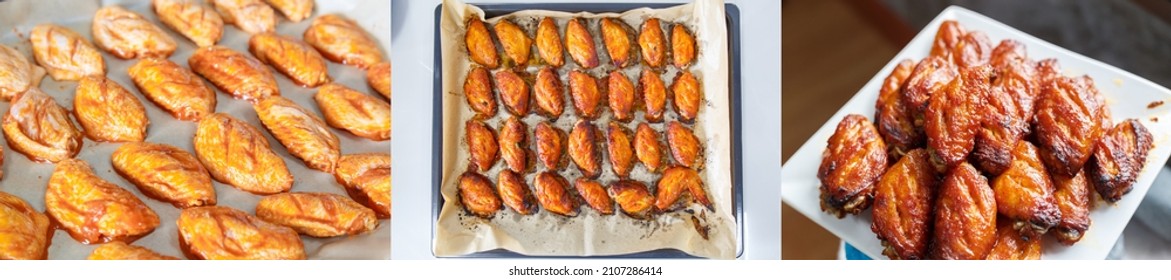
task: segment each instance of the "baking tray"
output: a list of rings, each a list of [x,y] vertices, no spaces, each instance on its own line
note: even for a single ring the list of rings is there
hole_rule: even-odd
[[[737,241],[736,258],[742,256],[744,249],[743,239],[744,225],[742,216],[743,202],[742,169],[740,165],[742,155],[741,134],[741,74],[739,69],[740,61],[740,12],[736,5],[729,3],[724,4],[729,44],[729,91],[731,132],[731,159],[733,202],[732,208],[737,230]],[[436,5],[434,16],[434,57],[433,84],[432,173],[433,182],[432,191],[432,242],[435,242],[436,227],[441,210],[445,202],[442,193],[443,172],[442,168],[443,126],[443,85],[442,52],[440,42],[440,23],[443,5]],[[619,13],[629,10],[640,8],[660,9],[674,6],[679,4],[649,3],[579,3],[533,4],[505,3],[503,4],[475,4],[485,12],[485,18],[490,18],[518,11],[535,9],[556,11],[604,13],[609,12]],[[698,258],[676,249],[661,249],[645,252],[607,256],[562,256],[545,258]],[[533,257],[502,249],[496,249],[452,258],[526,258]],[[449,258],[439,256],[432,250],[432,255],[441,258]]]

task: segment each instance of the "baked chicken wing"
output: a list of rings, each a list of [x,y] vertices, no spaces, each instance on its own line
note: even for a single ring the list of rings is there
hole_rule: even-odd
[[[953,59],[955,64],[961,68],[973,67],[989,63],[990,56],[992,51],[992,47],[987,36],[982,31],[972,31],[964,34],[956,44],[952,54]]]
[[[342,195],[326,193],[283,193],[263,197],[256,206],[256,216],[262,220],[275,224],[289,227],[298,232],[312,237],[330,237],[361,234],[376,229],[379,224],[374,211]]]
[[[948,171],[937,191],[932,245],[930,251],[931,257],[935,259],[984,259],[997,240],[996,232],[997,202],[995,196],[986,179],[970,164],[963,162]]]
[[[288,151],[292,155],[302,160],[308,167],[325,172],[333,172],[340,155],[340,148],[339,139],[328,128],[326,124],[313,113],[290,100],[279,96],[273,96],[260,101],[254,108],[262,124]]]
[[[660,69],[666,64],[667,50],[667,43],[659,19],[654,17],[646,19],[642,26],[637,39],[643,63],[651,68]]]
[[[146,138],[146,132],[149,122],[144,107],[136,97],[120,85],[104,76],[87,76],[79,81],[74,98],[74,113],[86,136],[93,140],[107,142],[140,142]]]
[[[655,123],[661,122],[666,109],[667,97],[666,87],[658,72],[644,68],[640,75],[638,88],[641,98],[641,102],[645,112],[644,116],[648,122]]]
[[[316,17],[303,35],[304,41],[315,48],[326,58],[332,61],[365,69],[384,61],[382,53],[374,39],[360,26],[356,22],[338,15],[329,14]]]
[[[565,41],[565,46],[570,56],[577,65],[585,69],[589,69],[599,66],[599,61],[594,40],[586,26],[585,19],[577,18],[569,20],[566,28]]]
[[[555,68],[547,66],[537,72],[533,88],[533,96],[537,110],[537,113],[550,119],[556,120],[564,111],[565,106],[564,87],[558,74]]]
[[[1028,131],[1028,120],[1022,118],[1016,102],[1004,88],[993,86],[984,98],[986,106],[978,111],[982,120],[976,134],[972,155],[980,169],[993,175],[999,174],[1009,167],[1013,159],[1013,150]]]
[[[679,115],[681,121],[688,123],[692,123],[698,115],[704,101],[702,88],[695,76],[688,71],[683,71],[676,76],[670,88],[672,95],[672,106]]]
[[[212,46],[198,49],[187,61],[192,70],[208,80],[220,90],[238,99],[243,99],[251,102],[255,102],[270,96],[280,96],[280,90],[275,79],[269,70],[259,61],[244,54],[222,46]]]
[[[543,17],[537,27],[537,31],[535,41],[538,53],[542,60],[547,64],[553,67],[560,67],[565,64],[564,55],[565,51],[562,44],[557,24],[551,17]]]
[[[152,6],[160,22],[167,26],[172,30],[182,35],[199,47],[208,47],[216,44],[222,37],[224,21],[216,11],[203,5],[198,0],[152,0]]]
[[[648,218],[652,213],[652,208],[655,202],[655,198],[642,182],[630,180],[619,180],[610,184],[608,193],[618,205],[624,214],[630,217],[640,219]]]
[[[682,203],[686,201],[691,201],[699,204],[711,210],[713,206],[704,187],[704,184],[698,172],[693,169],[679,166],[672,166],[663,171],[663,175],[659,180],[656,187],[655,202],[655,208],[660,212],[667,212],[682,207]],[[691,200],[682,199],[683,193],[687,193]]]
[[[392,64],[389,62],[384,62],[375,65],[368,69],[366,74],[367,81],[371,88],[388,99],[392,100]]]
[[[1033,145],[1026,141],[1020,141],[1013,150],[1013,160],[1007,169],[993,180],[991,185],[995,195],[998,213],[1009,220],[1014,228],[1020,231],[1024,239],[1038,238],[1060,222],[1061,216],[1054,193],[1055,189],[1049,175],[1041,161],[1037,152]]]
[[[637,128],[635,133],[633,146],[635,154],[639,161],[651,172],[658,172],[663,166],[663,155],[664,153],[660,139],[659,133],[657,132],[646,123],[640,123]]]
[[[65,230],[76,240],[85,244],[103,243],[113,241],[132,241],[153,231],[160,223],[158,215],[132,193],[99,177],[85,161],[69,159],[57,163],[46,188],[45,197],[46,212],[52,218],[56,225]]]
[[[178,228],[179,242],[186,256],[190,259],[222,260],[239,259],[305,259],[306,255],[302,241],[297,232],[288,227],[270,223],[237,209],[217,206],[204,206],[184,209],[180,214],[176,222]]]
[[[818,174],[821,205],[822,210],[841,218],[848,214],[856,214],[869,207],[874,194],[875,185],[887,167],[887,157],[885,144],[872,124],[863,115],[847,115],[838,125],[834,133],[828,141],[827,148],[823,155]]]
[[[549,170],[560,170],[564,164],[563,155],[566,148],[567,137],[566,133],[548,122],[539,122],[534,130],[534,136],[536,143],[536,154],[539,161]]]
[[[249,51],[260,61],[269,65],[298,85],[305,87],[316,87],[329,82],[330,78],[325,60],[310,46],[294,38],[274,33],[261,33],[252,36],[249,42]]]
[[[162,255],[147,248],[129,244],[119,241],[115,241],[103,244],[94,249],[87,258],[89,260],[178,260],[178,258],[170,256]]]
[[[931,56],[920,61],[911,72],[901,90],[903,101],[908,108],[917,127],[922,126],[925,111],[926,111],[931,97],[945,90],[950,83],[959,75],[958,69],[945,57]]]
[[[927,145],[933,154],[933,159],[937,165],[945,167],[936,170],[947,170],[965,160],[974,147],[976,135],[982,120],[982,113],[985,109],[985,98],[989,93],[989,79],[991,68],[986,67],[968,68],[961,70],[960,75],[949,83],[943,91],[931,96],[930,102],[925,115],[925,131],[927,138]]]
[[[875,188],[874,193],[872,230],[882,242],[884,247],[883,254],[892,259],[926,259],[931,238],[931,230],[934,214],[935,189],[939,181],[930,162],[930,154],[922,148],[909,151],[894,165],[889,168],[882,176]]]
[[[610,122],[607,131],[607,148],[612,170],[620,178],[626,178],[630,176],[630,173],[634,166],[635,160],[635,153],[632,144],[632,136],[628,129],[618,123]]]
[[[0,191],[0,221],[6,221],[0,225],[0,260],[23,260],[46,259],[51,239],[54,231],[48,216],[36,210],[24,200],[16,196]]]
[[[499,148],[495,131],[490,126],[480,121],[474,120],[470,120],[465,123],[465,140],[468,146],[471,164],[478,170],[482,172],[488,171],[496,162],[499,157]]]
[[[523,117],[528,114],[530,106],[530,89],[528,83],[516,73],[509,70],[502,70],[495,73],[495,85],[506,110],[514,116]]]
[[[502,201],[497,195],[490,180],[486,177],[473,171],[469,171],[462,174],[459,179],[458,186],[459,194],[461,202],[466,210],[476,216],[491,219],[502,207]]]
[[[686,167],[698,169],[703,166],[704,160],[704,150],[703,145],[695,135],[691,129],[678,122],[671,122],[667,124],[666,131],[667,142],[670,148],[671,154],[677,164]]]
[[[1051,172],[1066,176],[1074,176],[1090,158],[1094,145],[1106,129],[1101,127],[1100,119],[1103,115],[1104,100],[1100,100],[1093,83],[1088,77],[1073,79],[1060,76],[1044,87],[1037,101],[1037,111],[1033,120],[1036,142],[1045,164]]]
[[[604,45],[610,58],[612,64],[620,69],[637,63],[636,59],[638,54],[632,28],[620,19],[607,17],[600,20],[600,30]]]
[[[496,189],[504,205],[522,215],[531,215],[537,211],[536,204],[527,184],[521,175],[510,170],[502,170],[498,175]]]
[[[672,60],[674,65],[681,70],[685,70],[694,63],[697,55],[697,47],[695,38],[687,27],[682,24],[674,24],[671,33],[671,38]]]
[[[497,22],[494,26],[494,30],[506,56],[514,67],[522,68],[527,65],[533,43],[533,41],[520,26],[507,19],[504,19]]]
[[[575,70],[569,73],[569,80],[570,94],[576,115],[582,118],[589,119],[595,119],[601,114],[600,105],[606,96],[601,87],[598,80],[589,74],[579,70]]]
[[[542,208],[548,211],[562,216],[573,217],[579,213],[577,204],[568,191],[569,183],[566,179],[557,173],[546,171],[537,174],[534,179],[535,195]]]
[[[585,202],[588,206],[603,215],[612,215],[614,212],[613,201],[604,187],[596,181],[583,178],[577,178],[574,183],[574,186],[578,194]]]
[[[1088,177],[1101,197],[1110,202],[1116,202],[1132,190],[1134,184],[1147,162],[1147,154],[1154,146],[1153,138],[1151,134],[1142,123],[1135,119],[1128,119],[1111,128],[1098,140],[1093,154],[1086,166]]]
[[[342,156],[339,161],[334,173],[336,180],[343,185],[351,198],[358,202],[375,211],[378,218],[391,218],[391,157],[387,154],[367,153],[365,154],[355,154]]]
[[[53,24],[41,24],[34,27],[29,34],[29,38],[35,59],[38,64],[44,67],[52,78],[59,81],[75,81],[89,75],[104,75],[106,66],[100,52],[87,40],[79,34],[65,27]]]
[[[177,43],[160,27],[138,14],[125,9],[117,5],[110,5],[98,9],[93,18],[92,29],[95,44],[115,56],[122,59],[129,59],[145,57],[154,57],[165,58],[170,56],[177,48]]]
[[[601,173],[602,164],[601,159],[601,149],[597,144],[602,140],[597,128],[589,120],[579,120],[574,126],[569,134],[568,141],[568,154],[585,178],[597,178]]]
[[[634,118],[636,100],[634,84],[620,71],[611,71],[608,77],[608,103],[609,107],[613,113],[614,119],[620,122],[627,122]]]
[[[311,16],[314,8],[314,0],[265,0],[268,4],[281,13],[289,20],[293,22],[299,22]]]
[[[990,260],[1040,260],[1042,253],[1042,242],[1040,238],[1027,238],[1011,223],[1001,222],[997,230],[995,243],[989,251],[985,259]]]
[[[320,87],[314,98],[324,117],[326,123],[333,127],[345,130],[357,136],[376,141],[390,140],[391,134],[391,105],[373,96],[358,92],[342,85],[331,83]]]
[[[208,0],[209,4],[221,15],[223,22],[234,25],[243,31],[252,34],[256,34],[275,31],[276,20],[275,13],[272,7],[260,0]]]
[[[0,44],[0,101],[9,102],[32,87],[37,87],[45,74],[44,69],[31,63],[24,54],[5,45]]]
[[[468,20],[464,39],[468,54],[472,61],[482,66],[492,69],[499,67],[500,63],[495,44],[492,39],[492,35],[484,22],[477,18],[472,18]]]
[[[529,164],[528,155],[530,154],[528,147],[527,125],[523,123],[518,117],[512,117],[505,121],[501,126],[500,133],[498,138],[499,142],[500,156],[508,168],[515,172],[522,173],[528,168]]]
[[[1075,176],[1069,177],[1053,174],[1052,179],[1056,189],[1054,195],[1058,208],[1061,212],[1061,221],[1056,227],[1049,231],[1060,243],[1069,246],[1081,240],[1091,223],[1089,212],[1092,206],[1093,196],[1091,187],[1085,178],[1085,172],[1081,171]]]
[[[82,143],[82,134],[80,130],[71,120],[66,109],[57,104],[52,97],[33,87],[13,101],[3,119],[3,131],[9,147],[16,151],[24,154],[34,161],[49,162],[57,162],[74,156],[80,151]]]
[[[921,127],[916,127],[909,107],[902,99],[901,90],[908,77],[915,66],[914,62],[910,60],[902,60],[885,79],[879,91],[879,96],[876,103],[875,121],[877,129],[888,146],[891,159],[897,159],[914,148],[921,147],[924,140],[924,136]]]
[[[287,191],[292,187],[294,179],[281,158],[270,148],[267,138],[256,128],[221,112],[206,116],[200,121],[195,132],[193,143],[195,152],[201,163],[206,167],[213,178],[241,190],[256,194],[273,194]]]
[[[196,121],[209,114],[214,113],[217,102],[215,92],[193,72],[167,59],[151,58],[144,58],[139,60],[128,70],[129,75],[140,92],[155,104],[177,119],[188,121]]]
[[[489,118],[496,115],[497,111],[497,106],[496,97],[492,89],[492,80],[489,71],[482,67],[473,67],[466,77],[463,88],[467,103],[471,109],[477,113],[478,117],[483,118]]]
[[[949,57],[958,44],[960,44],[961,39],[967,32],[956,20],[946,20],[940,24],[939,28],[937,31],[930,53],[932,57]]]
[[[141,142],[132,142],[121,145],[111,156],[111,162],[116,172],[135,185],[141,192],[149,197],[167,202],[179,208],[214,205],[217,201],[212,179],[206,169],[194,155],[177,147],[164,144]]]

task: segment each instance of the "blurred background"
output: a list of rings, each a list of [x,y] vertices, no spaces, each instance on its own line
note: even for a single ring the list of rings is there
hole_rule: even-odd
[[[1059,46],[1125,70],[1166,87],[1171,87],[1171,0],[1070,1],[1060,0],[1023,1],[999,0],[963,1],[889,0],[782,0],[782,160],[783,164],[811,135],[888,62],[928,23],[949,5],[962,6]],[[1166,217],[1171,214],[1171,187],[1153,187],[1124,233],[1121,258],[1164,259],[1171,257],[1166,250],[1171,242],[1171,222]],[[782,205],[782,259],[837,259],[841,243],[839,239],[788,206]],[[1165,167],[1154,186],[1171,185],[1171,171]]]

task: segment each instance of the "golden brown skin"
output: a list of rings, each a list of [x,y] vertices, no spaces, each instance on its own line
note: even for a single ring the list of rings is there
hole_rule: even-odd
[[[224,21],[216,11],[203,5],[198,0],[152,0],[152,5],[159,21],[174,31],[184,36],[194,43],[199,47],[205,47],[215,45],[222,37]]]
[[[494,27],[494,31],[498,38],[506,56],[511,60],[511,64],[515,67],[523,69],[528,63],[530,56],[530,51],[533,45],[533,41],[520,26],[507,19],[504,19],[497,22]]]
[[[388,154],[368,153],[366,154],[355,154],[342,156],[334,172],[336,180],[345,187],[349,196],[358,202],[375,211],[377,218],[391,218],[391,158]]]
[[[538,71],[533,88],[533,96],[537,109],[537,113],[548,118],[555,120],[564,112],[565,105],[564,88],[556,69],[550,66],[547,66]]]
[[[619,180],[610,184],[608,193],[618,205],[624,214],[630,217],[640,219],[648,218],[651,214],[651,210],[656,199],[642,182],[630,180]]]
[[[996,47],[992,49],[989,59],[989,63],[997,70],[1001,70],[1017,62],[1022,62],[1028,59],[1026,46],[1022,43],[1018,41],[1010,39],[1006,39],[1001,41]]]
[[[676,24],[672,27],[671,36],[672,62],[678,69],[686,69],[695,62],[697,54],[697,47],[694,35],[682,24]]]
[[[566,149],[566,133],[548,122],[543,121],[537,124],[533,134],[536,141],[536,152],[538,160],[550,170],[560,170],[564,164],[563,155]]]
[[[489,118],[496,115],[497,111],[496,95],[493,93],[491,77],[489,71],[482,67],[474,67],[467,75],[463,89],[468,105],[476,112],[478,117],[483,118]]]
[[[608,78],[608,105],[614,115],[614,119],[620,122],[628,122],[634,117],[636,106],[636,99],[634,85],[621,71],[610,71]]]
[[[998,54],[994,50],[993,64],[997,72],[997,76],[993,82],[993,87],[998,88],[1006,93],[1013,99],[1018,110],[1019,119],[1025,120],[1026,132],[1030,129],[1028,126],[1028,121],[1032,120],[1035,112],[1035,101],[1040,92],[1041,88],[1037,81],[1039,76],[1034,63],[1020,59],[1003,58],[1003,56],[1013,56],[1006,54],[999,54],[1000,58],[997,57]],[[997,66],[997,59],[1002,60],[1007,60],[1007,62],[1003,62],[1003,66]]]
[[[660,23],[660,19],[651,17],[647,19],[642,26],[637,39],[639,46],[640,52],[644,65],[657,69],[661,69],[666,63],[667,51],[667,43],[662,29]]]
[[[600,62],[597,53],[593,37],[589,32],[584,22],[586,20],[579,18],[569,19],[566,29],[565,40],[565,46],[570,56],[577,65],[585,69],[590,69],[598,66]]]
[[[952,54],[953,59],[955,64],[961,68],[973,67],[989,63],[990,56],[992,51],[992,47],[987,36],[982,31],[972,31],[964,34],[956,44]]]
[[[32,87],[37,87],[45,74],[44,69],[35,65],[28,60],[23,53],[4,45],[0,44],[0,101],[9,102]]]
[[[149,122],[144,107],[136,97],[120,85],[104,76],[87,76],[79,81],[74,98],[74,112],[78,122],[84,130],[86,136],[95,141],[112,142],[139,142],[144,140]]]
[[[215,205],[217,201],[216,194],[211,177],[206,169],[194,155],[177,147],[164,144],[141,142],[134,142],[124,144],[114,151],[110,158],[115,171],[136,186],[141,192],[149,197],[170,203],[178,208]]]
[[[1042,242],[1040,238],[1027,238],[1015,229],[1013,223],[1001,222],[997,230],[995,243],[989,251],[985,259],[988,260],[1039,260],[1042,255]]]
[[[3,133],[10,148],[25,155],[34,161],[47,162],[57,162],[74,156],[80,151],[82,142],[82,134],[80,130],[71,120],[66,109],[57,104],[53,98],[34,87],[30,89],[12,102],[3,120]]]
[[[577,178],[574,183],[574,186],[578,194],[586,203],[591,208],[603,215],[612,215],[614,212],[614,202],[608,194],[606,189],[602,185],[596,181],[583,178]]]
[[[924,115],[931,97],[944,91],[953,79],[959,76],[958,69],[945,57],[931,56],[922,60],[917,64],[905,83],[902,89],[902,97],[915,122],[916,127],[922,126]]]
[[[209,114],[214,113],[217,102],[215,92],[193,72],[167,59],[149,58],[139,59],[128,71],[129,75],[140,92],[159,107],[168,112],[177,119],[188,121],[196,121]]]
[[[496,188],[504,204],[518,213],[522,215],[531,215],[537,211],[536,204],[527,184],[521,174],[508,170],[502,170],[498,175]]]
[[[529,84],[516,73],[509,70],[502,70],[495,73],[495,85],[506,110],[514,116],[523,117],[528,114],[530,106],[530,93]]]
[[[551,17],[544,17],[537,26],[535,41],[538,53],[542,59],[547,64],[554,67],[560,67],[565,64],[564,55],[565,51],[563,47],[556,22]]]
[[[1134,184],[1147,162],[1147,155],[1154,145],[1152,135],[1141,122],[1135,119],[1127,119],[1108,131],[1097,141],[1093,156],[1086,165],[1086,169],[1088,177],[1102,198],[1110,202],[1116,202],[1132,190]]]
[[[492,218],[502,207],[502,200],[497,196],[496,192],[488,178],[473,171],[469,171],[461,174],[458,185],[460,199],[466,210],[474,215],[488,219]]]
[[[936,34],[931,51],[930,52],[931,56],[944,57],[950,56],[960,42],[962,37],[968,32],[955,20],[948,20],[943,22],[942,22]]]
[[[876,127],[888,146],[890,157],[895,160],[914,148],[923,146],[924,135],[921,129],[915,126],[914,119],[906,102],[902,99],[901,90],[915,66],[914,62],[910,59],[901,61],[885,79],[879,91],[879,96],[875,106],[876,110],[875,117]]]
[[[271,72],[259,61],[244,54],[222,46],[212,46],[198,49],[188,60],[188,64],[194,72],[207,79],[221,91],[227,93],[235,98],[255,102],[270,96],[280,96],[280,90]]]
[[[284,193],[262,197],[255,208],[256,216],[262,220],[275,224],[289,227],[298,232],[312,237],[332,237],[348,235],[356,235],[368,232],[377,228],[379,224],[374,211],[342,195],[326,193]]]
[[[331,83],[320,87],[318,92],[314,97],[327,123],[333,127],[345,130],[357,136],[377,141],[389,140],[391,136],[391,105],[377,98],[354,90],[339,84]]]
[[[975,137],[982,121],[982,113],[985,109],[985,98],[988,94],[989,88],[988,81],[991,69],[987,67],[962,69],[960,75],[946,86],[944,90],[932,96],[925,115],[925,130],[927,138],[927,145],[933,154],[933,160],[937,166],[945,166],[936,170],[947,170],[964,160],[974,147],[975,143]]]
[[[931,257],[935,259],[984,259],[996,241],[996,220],[997,204],[994,193],[983,176],[972,166],[965,162],[951,169],[944,178],[942,183],[938,188],[938,195],[936,199],[933,241],[930,251]]]
[[[392,100],[392,64],[389,62],[383,62],[373,66],[367,70],[367,81],[370,87],[389,100]]]
[[[260,61],[269,65],[298,85],[304,87],[316,87],[331,81],[324,58],[308,45],[294,38],[274,33],[261,33],[252,36],[249,41],[249,51]]]
[[[1042,89],[1047,86],[1056,79],[1064,76],[1059,63],[1054,57],[1037,62],[1035,66],[1037,83]]]
[[[930,154],[925,150],[921,148],[909,151],[894,165],[889,168],[882,176],[875,188],[874,193],[872,229],[884,246],[883,254],[892,259],[926,259],[931,238],[931,227],[934,215],[935,188],[939,181],[930,162]]]
[[[466,24],[465,43],[469,57],[476,63],[487,68],[494,69],[500,66],[500,63],[496,48],[488,29],[485,23],[477,18],[470,18]]]
[[[537,174],[534,179],[535,195],[542,208],[550,212],[567,217],[575,217],[579,213],[578,206],[568,191],[569,183],[564,177],[554,172],[545,171]]]
[[[292,155],[302,160],[308,167],[325,172],[332,172],[340,156],[340,148],[339,139],[329,129],[326,124],[313,113],[290,100],[279,96],[274,96],[261,101],[254,106],[259,119],[272,136],[278,140],[288,151]]]
[[[90,75],[104,75],[106,66],[103,58],[98,50],[87,40],[79,34],[65,27],[53,24],[41,24],[34,27],[29,34],[29,38],[35,59],[38,64],[44,67],[52,78],[59,81],[75,81]]]
[[[468,146],[471,165],[481,172],[485,172],[492,168],[499,157],[498,150],[498,144],[495,131],[489,126],[481,121],[473,120],[468,120],[465,124],[465,140]]]
[[[265,0],[268,4],[281,13],[289,20],[293,22],[299,22],[311,16],[314,8],[314,0]]]
[[[599,141],[601,141],[598,130],[589,120],[579,120],[574,126],[569,135],[568,142],[568,154],[585,178],[597,178],[602,172],[601,154],[602,152],[598,146]]]
[[[258,129],[244,122],[222,113],[215,113],[204,118],[200,121],[194,136],[194,150],[201,163],[206,167],[214,179],[241,190],[262,195],[286,192],[292,187],[294,179],[281,158],[270,147],[268,141]]]
[[[701,85],[694,75],[687,71],[683,71],[676,76],[670,88],[672,95],[672,106],[679,115],[681,121],[688,123],[694,122],[704,101]]]
[[[255,34],[275,31],[276,19],[274,9],[260,0],[209,0],[208,2],[222,17],[224,23],[233,24],[246,33]]]
[[[93,244],[114,241],[132,241],[153,231],[160,223],[158,215],[132,193],[99,177],[85,161],[70,159],[64,161],[58,162],[49,180],[45,195],[46,212],[53,220],[57,226],[65,230],[77,241],[86,244]]]
[[[686,167],[698,169],[703,166],[704,160],[703,149],[703,145],[698,138],[694,135],[693,131],[682,124],[678,122],[669,122],[666,128],[666,137],[672,156],[677,164]]]
[[[984,98],[986,106],[978,111],[982,120],[975,139],[972,155],[980,169],[993,175],[999,174],[1009,167],[1013,159],[1012,150],[1028,131],[1028,121],[1022,118],[1016,102],[1009,93],[1001,87],[992,87]]]
[[[499,142],[500,154],[508,168],[514,172],[523,173],[529,165],[528,157],[529,153],[528,146],[527,126],[518,117],[512,117],[507,120],[501,125],[500,134],[498,138]]]
[[[634,152],[639,161],[646,167],[648,171],[657,172],[663,167],[663,155],[664,153],[658,132],[657,132],[646,123],[640,123],[636,129],[634,141]]]
[[[635,162],[635,153],[632,144],[632,138],[628,129],[619,124],[614,122],[610,122],[607,131],[607,142],[608,156],[610,160],[612,171],[620,178],[625,178],[629,177],[630,173],[634,166]]]
[[[644,68],[640,75],[638,88],[641,98],[641,104],[645,112],[644,116],[648,122],[655,123],[661,122],[666,109],[667,94],[665,85],[658,72]]]
[[[159,254],[147,248],[129,244],[118,241],[103,244],[94,249],[87,258],[89,260],[179,260],[179,258]]]
[[[1055,189],[1048,173],[1041,161],[1037,152],[1033,145],[1026,141],[1020,141],[1012,151],[1014,159],[1008,169],[995,178],[991,183],[995,196],[998,213],[1009,220],[1014,228],[1021,232],[1022,236],[1027,239],[1039,238],[1061,221],[1061,212],[1058,208],[1056,199],[1054,195]]]
[[[1072,177],[1053,174],[1052,177],[1056,190],[1054,194],[1058,207],[1062,214],[1060,223],[1048,233],[1053,236],[1062,244],[1068,246],[1080,241],[1091,224],[1089,212],[1093,205],[1093,190],[1086,179],[1085,172],[1083,171]]]
[[[306,257],[302,241],[297,232],[288,227],[270,223],[237,209],[217,206],[205,206],[184,209],[176,222],[178,229],[180,246],[188,259],[218,260],[241,259],[305,259]]]
[[[569,73],[569,80],[570,94],[576,115],[582,118],[591,120],[595,119],[601,114],[600,105],[606,96],[600,87],[599,81],[592,76],[579,70],[575,70]]]
[[[146,57],[154,57],[165,58],[170,56],[177,48],[177,43],[160,27],[138,14],[116,5],[108,5],[97,10],[92,21],[92,32],[96,45],[117,57],[123,59],[130,59]]]
[[[602,18],[600,21],[600,30],[604,45],[613,65],[619,68],[624,68],[636,63],[638,52],[635,48],[636,46],[632,28],[620,19],[612,18]]]
[[[657,184],[657,192],[655,196],[655,208],[660,212],[666,212],[678,209],[681,195],[686,191],[691,198],[691,201],[699,204],[711,210],[714,209],[705,189],[703,181],[698,172],[693,169],[679,166],[674,166],[666,169]]]
[[[1060,76],[1044,87],[1037,101],[1037,111],[1033,121],[1034,136],[1044,162],[1051,172],[1066,176],[1074,176],[1089,159],[1095,144],[1105,130],[1099,121],[1104,115],[1104,100],[1100,100],[1092,81],[1087,77],[1075,79]]]
[[[844,117],[829,140],[818,171],[818,178],[821,184],[819,188],[822,210],[841,218],[848,214],[857,214],[869,206],[874,195],[874,187],[887,167],[887,157],[885,144],[872,124],[864,116],[852,114]]]
[[[332,61],[365,69],[384,61],[382,53],[378,48],[376,41],[360,26],[355,22],[342,16],[333,14],[317,16],[303,35],[304,41],[315,48],[326,58]]]
[[[6,221],[0,225],[0,260],[25,260],[46,259],[53,232],[49,217],[43,213],[37,211],[24,200],[16,196],[0,191],[0,221]]]

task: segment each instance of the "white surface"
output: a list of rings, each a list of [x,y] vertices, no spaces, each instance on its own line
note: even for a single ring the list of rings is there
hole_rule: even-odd
[[[1163,162],[1171,155],[1171,146],[1168,141],[1171,134],[1171,122],[1168,116],[1168,105],[1149,110],[1145,108],[1151,101],[1171,99],[1171,91],[1122,70],[1063,49],[963,8],[951,6],[930,23],[893,59],[797,151],[783,168],[782,195],[785,202],[820,225],[875,259],[886,259],[881,253],[882,247],[870,228],[870,211],[840,219],[822,212],[819,207],[817,169],[827,140],[840,120],[847,114],[855,113],[870,117],[874,115],[874,105],[881,82],[900,60],[909,58],[917,61],[927,56],[939,25],[943,20],[956,19],[969,31],[977,30],[985,32],[995,45],[1002,39],[1014,39],[1026,44],[1029,57],[1038,60],[1052,57],[1057,58],[1065,75],[1090,75],[1098,88],[1106,98],[1115,123],[1128,118],[1139,118],[1154,135],[1155,147],[1148,156],[1148,162],[1134,186],[1134,190],[1115,205],[1100,202],[1091,213],[1092,225],[1080,242],[1071,247],[1060,246],[1051,238],[1046,238],[1043,259],[1104,259],[1112,248],[1154,180]],[[1151,123],[1148,118],[1159,116],[1161,122]]]
[[[432,174],[433,59],[435,23],[435,10],[440,0],[425,1],[393,1],[394,11],[392,17],[397,27],[392,34],[395,52],[394,90],[400,94],[396,97],[394,116],[400,120],[410,120],[397,123],[394,132],[392,150],[394,157],[395,174],[393,184],[397,186],[394,197],[395,215],[392,239],[392,259],[434,259],[431,251],[433,214],[432,200],[434,181]],[[728,0],[730,4],[737,5],[741,14],[741,67],[743,103],[742,117],[743,162],[735,163],[744,167],[744,259],[780,259],[780,234],[779,179],[776,171],[780,169],[779,154],[780,57],[779,1],[742,1]],[[470,3],[517,3],[517,0],[490,0]],[[686,1],[645,0],[641,3],[682,3]],[[554,0],[544,2],[573,3],[581,1]]]

